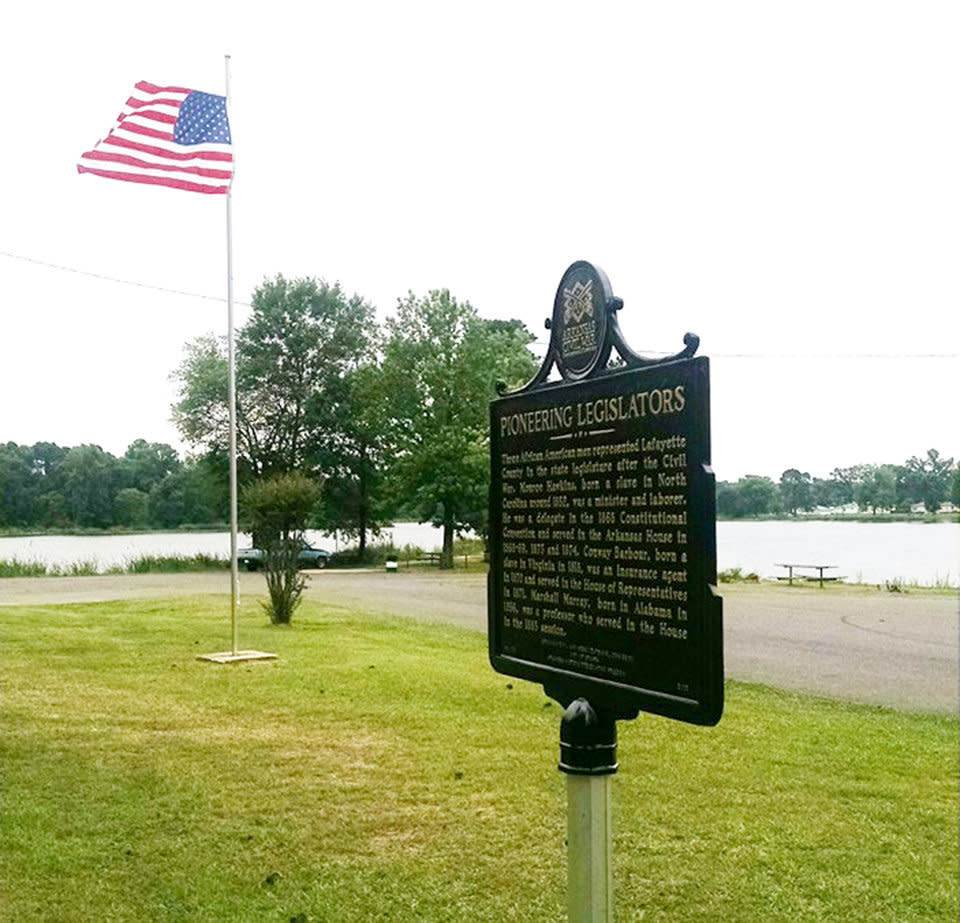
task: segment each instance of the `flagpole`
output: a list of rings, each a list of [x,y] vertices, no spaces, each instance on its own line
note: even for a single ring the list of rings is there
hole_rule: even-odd
[[[277,655],[256,650],[239,650],[237,616],[239,596],[239,579],[237,555],[238,514],[237,441],[237,410],[235,358],[233,279],[232,211],[232,180],[226,196],[227,252],[228,387],[229,421],[229,481],[230,525],[231,620],[232,648],[229,652],[200,655],[199,659],[219,663],[229,663],[250,660],[266,660],[275,659]],[[230,107],[230,55],[225,55],[225,98],[228,114]],[[236,159],[233,155],[234,173]]]
[[[229,470],[231,601],[232,654],[236,656],[238,652],[237,610],[239,593],[239,579],[237,553],[238,514],[236,394],[233,282],[232,210],[232,188],[226,194],[227,249],[227,300],[228,322],[228,392],[229,414]],[[228,113],[231,105],[230,86],[230,54],[225,56],[225,94]]]

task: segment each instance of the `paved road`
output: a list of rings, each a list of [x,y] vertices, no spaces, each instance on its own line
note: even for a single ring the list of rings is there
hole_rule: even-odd
[[[868,589],[833,587],[824,589],[777,586],[723,585],[726,673],[728,677],[871,704],[916,710],[956,713],[958,705],[958,602],[956,596],[918,593],[897,594]],[[306,594],[309,598],[362,610],[457,624],[478,631],[486,631],[485,577],[478,575],[444,575],[435,571],[394,573],[325,571],[313,573]],[[212,592],[230,593],[226,575],[200,575],[0,579],[0,606],[96,601],[103,599],[193,595]],[[245,597],[265,595],[262,575],[241,574],[241,592]]]

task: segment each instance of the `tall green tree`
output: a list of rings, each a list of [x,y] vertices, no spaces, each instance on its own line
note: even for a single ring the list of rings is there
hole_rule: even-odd
[[[382,368],[371,358],[342,380],[342,394],[332,406],[336,408],[339,418],[336,426],[330,428],[337,437],[328,443],[328,450],[320,455],[322,468],[326,478],[322,497],[314,515],[314,526],[329,531],[339,531],[357,539],[359,559],[365,558],[368,536],[378,533],[388,514],[388,506],[383,487],[383,473],[390,447],[389,428],[384,426],[384,392]]]
[[[121,470],[117,459],[97,445],[82,445],[68,450],[60,466],[62,472],[67,511],[74,523],[82,527],[105,528],[111,526],[114,521],[113,499],[120,480]]]
[[[395,449],[389,469],[393,492],[405,511],[420,521],[430,521],[443,528],[442,566],[451,567],[454,533],[470,528],[485,532],[489,474],[488,408],[498,380],[516,384],[531,378],[537,365],[528,345],[534,338],[521,322],[483,320],[468,302],[459,302],[446,290],[434,290],[421,299],[411,294],[398,304],[396,315],[388,319],[383,354],[383,401],[389,416]]]
[[[780,496],[783,509],[794,517],[799,509],[810,509],[812,505],[812,481],[809,473],[801,472],[796,468],[786,469],[781,475],[780,482]]]
[[[186,442],[209,453],[227,455],[229,442],[228,363],[225,344],[221,338],[208,334],[189,341],[184,347],[185,355],[180,364],[170,377],[177,385],[178,399],[172,406],[173,421]],[[250,449],[244,444],[240,449],[246,458]]]
[[[854,500],[861,510],[871,510],[874,514],[882,510],[893,510],[898,504],[898,486],[900,479],[900,470],[896,465],[858,465],[859,475],[853,490]]]
[[[375,319],[373,307],[358,295],[346,296],[338,285],[312,279],[287,280],[279,276],[258,287],[253,298],[253,313],[238,335],[238,388],[242,388],[240,426],[251,451],[255,446],[258,475],[321,467],[324,453],[335,453],[342,417],[338,411],[346,379],[366,358],[374,336]]]
[[[149,495],[135,487],[124,487],[117,491],[113,499],[114,523],[130,528],[142,528],[148,525],[149,517],[148,513]]]
[[[928,512],[937,512],[941,504],[949,498],[951,477],[954,468],[954,460],[943,456],[935,449],[929,449],[925,458],[911,457],[904,465],[904,486],[909,499],[914,502],[922,503]]]
[[[724,481],[718,482],[716,492],[718,515],[733,518],[764,515],[776,512],[780,506],[780,497],[778,485],[769,478],[755,475],[747,475],[732,483]]]
[[[30,451],[31,465],[35,494],[31,524],[48,528],[66,526],[68,522],[61,464],[69,450],[51,442],[38,442],[33,445]]]
[[[852,487],[831,474],[827,479],[814,477],[812,483],[812,499],[814,504],[825,507],[840,507],[853,501]]]
[[[168,444],[149,442],[141,438],[136,440],[129,445],[121,461],[123,476],[127,486],[148,494],[153,487],[169,474],[179,469],[182,464],[175,449]]]
[[[225,523],[229,520],[227,475],[222,469],[219,457],[210,455],[188,461],[169,473],[152,487],[149,494],[148,507],[149,520],[153,526],[161,528],[173,528],[187,524],[214,524]]]
[[[350,379],[373,351],[376,327],[373,307],[358,295],[347,296],[338,285],[310,278],[288,280],[280,275],[263,283],[253,294],[252,314],[238,331],[236,360],[238,467],[242,481],[298,470],[319,476],[337,475],[351,468],[356,438],[350,429],[351,417],[344,405],[351,392]],[[178,385],[178,399],[173,408],[174,420],[187,442],[210,453],[224,454],[228,443],[227,362],[223,341],[209,335],[187,344],[184,360],[173,375]]]
[[[0,526],[30,526],[34,522],[36,493],[35,479],[28,451],[14,442],[9,442],[0,446]]]

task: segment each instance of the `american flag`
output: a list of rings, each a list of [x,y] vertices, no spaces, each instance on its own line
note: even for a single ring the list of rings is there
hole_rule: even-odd
[[[109,134],[81,156],[77,166],[78,171],[124,181],[166,186],[188,191],[212,194],[228,194],[233,174],[233,158],[225,97],[178,87],[161,87],[145,81],[139,81]]]

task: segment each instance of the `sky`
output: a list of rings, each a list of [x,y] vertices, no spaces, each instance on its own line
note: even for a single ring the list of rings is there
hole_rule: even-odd
[[[320,278],[366,297],[385,319],[406,294],[445,288],[489,318],[521,318],[543,343],[557,285],[568,264],[583,258],[603,268],[625,304],[618,320],[633,350],[650,355],[678,351],[687,330],[698,334],[711,368],[712,462],[721,481],[797,468],[818,477],[857,463],[900,463],[931,448],[958,458],[960,135],[958,120],[960,6],[943,2],[561,2],[256,4],[167,2],[161,7],[93,2],[60,10],[28,3],[6,12],[0,51],[7,129],[0,174],[0,442],[94,443],[119,456],[137,438],[185,447],[169,417],[176,392],[170,377],[193,337],[227,330],[227,226],[225,199],[77,175],[76,159],[107,133],[138,79],[224,94],[228,54],[235,163],[232,218],[236,323],[243,324],[255,286],[277,274]]]

